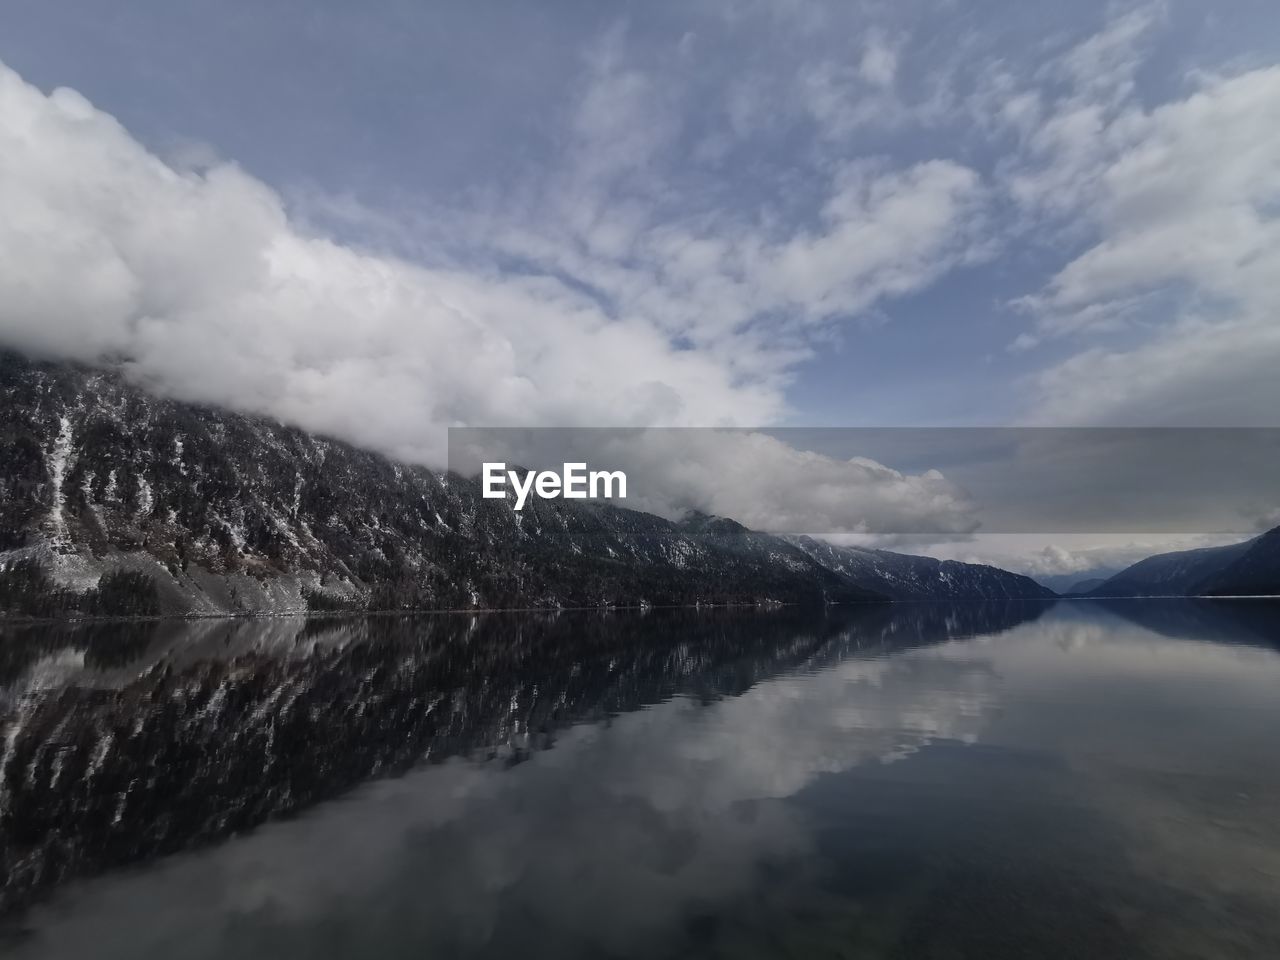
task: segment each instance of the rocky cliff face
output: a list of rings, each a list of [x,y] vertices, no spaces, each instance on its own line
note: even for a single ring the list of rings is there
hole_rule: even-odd
[[[13,354],[0,354],[0,608],[16,613],[193,614],[288,612],[321,609],[418,609],[722,602],[813,602],[879,599],[879,595],[826,568],[791,543],[726,523],[676,522],[603,504],[533,500],[518,514],[508,502],[482,499],[476,482],[415,467],[265,420],[153,397],[115,375],[69,365],[35,363]]]

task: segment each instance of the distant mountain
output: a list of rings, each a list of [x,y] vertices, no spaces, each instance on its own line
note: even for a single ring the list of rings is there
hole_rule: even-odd
[[[1057,595],[1029,577],[1012,573],[992,566],[901,554],[884,550],[835,545],[806,536],[787,538],[824,566],[841,574],[859,585],[897,600],[1016,599],[1051,598]]]
[[[1079,585],[1083,582],[1095,580],[1100,584],[1119,571],[1120,567],[1095,567],[1087,570],[1055,574],[1037,573],[1032,577],[1036,582],[1060,595],[1068,595],[1079,592]]]
[[[1147,558],[1119,572],[1088,592],[1087,596],[1098,598],[1223,595],[1251,596],[1280,594],[1280,527],[1258,537],[1237,544],[1159,554]]]
[[[35,363],[13,354],[0,354],[0,611],[33,615],[278,613],[310,610],[550,607],[760,601],[814,603],[885,599],[821,565],[797,546],[723,520],[698,518],[683,524],[605,504],[533,498],[519,513],[506,501],[482,498],[478,482],[401,463],[270,421],[154,397],[114,375],[72,365]]]
[[[1062,592],[1068,595],[1082,595],[1087,594],[1100,587],[1107,582],[1108,577],[1094,577],[1075,582]]]

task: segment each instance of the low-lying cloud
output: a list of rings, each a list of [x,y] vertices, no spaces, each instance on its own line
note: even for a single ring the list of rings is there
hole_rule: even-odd
[[[271,416],[407,459],[439,466],[444,458],[444,426],[461,423],[713,423],[769,420],[780,410],[780,395],[767,384],[734,380],[724,365],[705,353],[676,349],[662,332],[641,318],[610,318],[587,296],[552,278],[425,267],[347,246],[295,227],[277,193],[229,163],[200,170],[178,170],[145,151],[119,124],[68,89],[46,96],[6,69],[0,73],[0,303],[0,343],[43,355],[118,364],[134,379],[169,394]]]
[[[610,267],[606,215],[545,221],[544,233],[502,229],[478,238],[525,265],[508,271],[473,258],[464,267],[442,255],[430,265],[357,247],[300,227],[278,193],[229,162],[184,169],[147,152],[119,123],[70,89],[45,94],[0,66],[0,345],[39,355],[116,366],[135,381],[164,394],[263,415],[435,468],[446,466],[445,427],[465,425],[742,425],[774,422],[783,412],[782,373],[806,353],[802,334],[770,341],[752,323],[762,314],[789,310],[800,330],[836,313],[857,311],[926,282],[963,248],[960,224],[979,187],[974,174],[951,162],[925,163],[902,172],[850,167],[834,175],[818,226],[783,235],[631,222]],[[824,530],[861,529],[862,518],[881,511],[899,528],[913,511],[930,515],[929,527],[970,528],[956,495],[939,476],[907,477],[869,461],[843,462],[801,453],[765,436],[705,447],[700,439],[666,470],[674,483],[666,501],[636,504],[669,513],[675,504],[734,516],[749,524]],[[597,97],[584,102],[577,145],[585,194],[559,193],[561,205],[584,204],[617,167],[599,145]],[[596,79],[600,96],[636,86],[606,64]],[[642,445],[631,459],[664,455]]]
[[[530,468],[558,470],[564,463],[581,462],[593,469],[622,470],[628,479],[627,507],[674,519],[696,512],[732,518],[753,529],[781,533],[844,534],[888,534],[917,533],[967,535],[979,527],[979,507],[965,491],[936,470],[902,472],[865,457],[837,456],[810,450],[759,430],[663,429],[611,430],[464,429],[451,432],[450,467],[468,475],[478,473],[483,462],[498,462]]]

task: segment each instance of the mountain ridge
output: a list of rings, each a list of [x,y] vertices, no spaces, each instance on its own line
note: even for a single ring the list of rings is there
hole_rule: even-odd
[[[796,548],[762,534],[728,538],[714,530],[693,536],[671,521],[605,504],[534,500],[518,514],[507,501],[484,499],[476,482],[391,461],[377,454],[270,421],[151,396],[115,375],[68,364],[35,363],[10,353],[0,359],[0,454],[0,551],[6,570],[0,581],[0,604],[31,614],[90,613],[163,614],[287,613],[310,611],[546,607],[715,602],[820,602],[882,599],[820,567]],[[83,599],[105,579],[118,596],[114,605],[85,610]],[[157,596],[130,602],[128,577],[152,579]]]
[[[877,578],[834,569],[791,540],[753,531],[728,518],[693,515],[677,522],[606,503],[532,499],[517,513],[509,501],[484,499],[478,481],[392,461],[378,454],[270,420],[154,396],[114,373],[75,364],[34,361],[8,351],[0,359],[0,610],[32,616],[288,614],[303,612],[730,603],[827,603],[912,598]],[[950,589],[944,597],[991,598],[975,578],[969,591]],[[934,569],[940,562],[917,557],[914,562]],[[1036,584],[1034,598],[1054,595]]]
[[[1098,599],[1140,597],[1251,596],[1280,595],[1280,526],[1255,537],[1232,544],[1155,554],[1127,567],[1084,594],[1085,598]]]
[[[1040,599],[1056,597],[1055,593],[1027,576],[1010,572],[994,566],[903,554],[875,548],[835,545],[806,536],[785,537],[824,565],[896,600],[1017,599]]]

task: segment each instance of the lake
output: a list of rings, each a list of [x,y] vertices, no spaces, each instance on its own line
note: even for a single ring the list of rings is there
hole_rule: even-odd
[[[1271,601],[1165,601],[878,605],[806,610],[667,610],[390,618],[1,626],[0,953],[19,958],[649,958],[908,958],[912,960],[1099,958],[1278,958],[1280,948],[1280,605]]]

